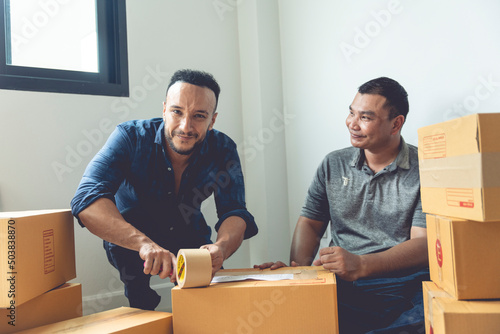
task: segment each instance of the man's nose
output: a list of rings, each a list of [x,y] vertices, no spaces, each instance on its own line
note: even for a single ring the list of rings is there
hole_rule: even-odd
[[[359,129],[359,119],[358,117],[354,115],[350,115],[347,120],[347,124],[350,129]]]
[[[190,118],[187,116],[181,120],[179,127],[184,133],[190,132],[192,124]]]

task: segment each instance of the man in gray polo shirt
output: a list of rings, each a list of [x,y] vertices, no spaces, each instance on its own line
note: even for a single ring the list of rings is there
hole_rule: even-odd
[[[369,81],[360,87],[350,107],[346,122],[352,146],[328,154],[320,165],[310,187],[293,236],[290,259],[292,265],[321,265],[335,273],[337,278],[340,333],[422,333],[424,319],[421,282],[429,279],[425,216],[421,210],[417,147],[405,143],[400,133],[409,109],[407,94],[403,87],[394,80],[383,77]],[[331,223],[331,246],[319,250],[319,259],[313,262],[318,249],[320,239],[327,227]],[[286,264],[279,262],[256,266],[276,268]]]

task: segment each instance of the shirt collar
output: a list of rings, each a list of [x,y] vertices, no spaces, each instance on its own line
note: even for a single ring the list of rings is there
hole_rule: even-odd
[[[154,142],[159,145],[162,146],[164,141],[164,121],[162,121],[159,126],[157,130]]]
[[[399,152],[394,162],[389,165],[389,170],[392,171],[399,167],[403,169],[410,169],[409,156],[409,150],[408,146],[402,136],[401,138]],[[353,155],[353,158],[350,165],[352,167],[356,167],[361,168],[365,161],[364,149],[356,149]]]

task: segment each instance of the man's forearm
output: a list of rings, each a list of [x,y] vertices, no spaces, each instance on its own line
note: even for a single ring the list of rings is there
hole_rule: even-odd
[[[246,228],[246,222],[241,218],[237,216],[231,216],[225,219],[219,228],[217,236],[217,240],[214,244],[220,247],[222,251],[224,256],[224,260],[230,257],[240,246],[243,241]]]
[[[144,244],[153,242],[148,237],[124,220],[114,203],[110,200],[106,198],[100,198],[93,203],[87,208],[80,212],[79,217],[82,222],[89,231],[102,239],[132,250],[138,251]]]
[[[290,254],[290,264],[293,261],[299,265],[304,266],[309,266],[313,261],[320,244],[320,240],[326,228],[326,224],[321,222],[305,218],[301,216],[298,221],[293,236]]]
[[[419,269],[428,266],[427,237],[420,237],[408,240],[385,251],[378,253],[367,254],[361,256],[362,268],[362,277],[375,277],[389,274],[395,274],[411,270]]]

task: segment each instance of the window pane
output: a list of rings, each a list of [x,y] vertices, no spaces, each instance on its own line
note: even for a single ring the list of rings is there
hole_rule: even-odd
[[[95,0],[10,0],[10,8],[11,54],[7,58],[10,65],[91,72],[98,72],[98,57],[96,27],[96,5]]]

